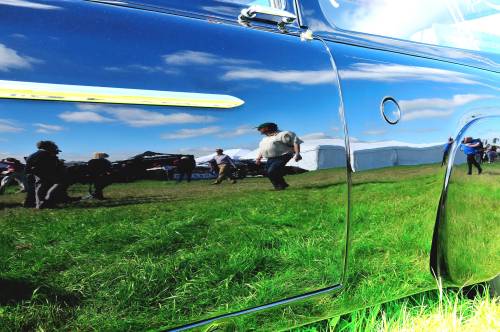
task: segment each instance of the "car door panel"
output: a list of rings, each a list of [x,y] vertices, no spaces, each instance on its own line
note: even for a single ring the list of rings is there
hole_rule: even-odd
[[[353,311],[359,308],[400,298],[444,286],[460,287],[489,280],[498,275],[498,215],[496,205],[499,187],[497,163],[483,162],[481,176],[473,165],[471,175],[467,175],[468,167],[461,142],[466,137],[481,138],[486,144],[495,145],[500,135],[498,129],[499,81],[497,73],[456,64],[393,52],[357,46],[355,41],[346,44],[326,41],[338,70],[349,143],[349,155],[351,190],[350,195],[348,260],[344,288],[339,293],[322,295],[297,304],[258,313],[251,317],[242,317],[228,324],[236,326],[269,326],[275,330],[284,329],[299,322],[304,324]],[[445,155],[445,147],[450,136],[455,142]],[[272,320],[278,314],[284,318],[277,323]],[[389,123],[383,115],[385,110],[388,120],[395,119],[394,124]],[[384,99],[390,103],[383,108]]]
[[[173,327],[274,303],[307,293],[337,289],[343,275],[347,217],[346,151],[337,80],[324,44],[316,40],[303,43],[297,35],[285,34],[270,26],[262,29],[165,14],[88,2],[38,2],[30,7],[2,6],[0,44],[9,61],[0,63],[3,97],[0,101],[3,146],[2,157],[14,156],[21,160],[34,151],[36,141],[43,139],[55,140],[62,151],[59,157],[70,163],[86,161],[97,151],[105,151],[116,164],[145,151],[200,156],[210,154],[215,148],[255,150],[260,139],[255,126],[263,122],[277,122],[281,128],[293,131],[306,142],[302,146],[303,161],[289,163],[291,169],[303,174],[289,175],[291,189],[273,192],[267,178],[243,179],[234,185],[227,183],[211,187],[207,181],[164,186],[159,182],[137,181],[112,184],[107,190],[109,199],[100,203],[81,202],[52,212],[40,211],[48,223],[46,227],[29,218],[21,207],[19,194],[3,195],[0,199],[8,253],[2,260],[2,276],[16,272],[35,286],[42,282],[47,285],[42,296],[50,298],[55,289],[78,290],[79,306],[94,318],[88,321],[70,318],[62,321],[68,329],[99,327],[103,329]],[[28,248],[21,260],[37,266],[31,271],[9,263],[15,243],[21,241],[17,234],[31,234],[40,245]],[[76,183],[68,190],[75,195],[85,194],[86,188]],[[320,150],[335,158],[317,157]],[[94,312],[91,303],[101,303]],[[44,254],[52,259],[39,260]]]

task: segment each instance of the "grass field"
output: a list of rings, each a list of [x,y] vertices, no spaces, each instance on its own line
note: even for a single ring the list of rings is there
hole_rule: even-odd
[[[105,192],[107,201],[84,201],[61,209],[36,211],[18,207],[23,196],[11,193],[0,198],[0,287],[6,291],[0,298],[0,330],[143,330],[149,328],[169,327],[231,311],[250,307],[338,283],[341,279],[347,192],[343,173],[336,169],[289,176],[290,189],[282,192],[271,191],[267,178],[246,179],[235,185],[210,186],[208,181],[178,184],[153,181],[111,185]],[[372,304],[435,288],[435,282],[428,271],[428,259],[437,203],[442,183],[442,168],[432,165],[363,172],[353,178],[353,201],[350,258],[346,287],[338,294],[326,295],[289,307],[273,309],[257,314],[232,320],[231,324],[240,330],[265,328],[275,330],[319,320]],[[475,177],[474,183],[488,187],[482,200],[494,206],[500,184],[496,176],[500,167],[492,165],[481,177]],[[85,193],[85,186],[72,186],[71,193],[78,196]]]
[[[387,331],[402,332],[434,332],[453,331],[458,332],[462,331],[475,332],[494,332],[500,330],[500,298],[490,298],[488,291],[476,292],[473,287],[467,291],[454,289],[429,291],[405,298],[369,308],[292,330],[292,332],[362,332],[366,331],[383,332]]]

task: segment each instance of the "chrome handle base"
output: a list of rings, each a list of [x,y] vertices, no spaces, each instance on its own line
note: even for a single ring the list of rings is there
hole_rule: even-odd
[[[261,19],[256,16],[261,15],[265,15],[274,18],[272,21],[277,23],[280,27],[281,26],[292,23],[297,19],[296,15],[285,10],[265,6],[257,5],[253,5],[249,7],[242,9],[239,18],[238,16],[239,21],[247,21]]]

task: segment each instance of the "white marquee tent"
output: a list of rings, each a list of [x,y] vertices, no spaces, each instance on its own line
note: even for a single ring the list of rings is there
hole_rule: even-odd
[[[343,141],[339,139],[319,139],[317,140],[309,140],[301,144],[301,154],[303,158],[300,162],[296,162],[292,160],[287,164],[290,166],[294,166],[309,170],[314,170],[332,168],[341,167],[345,166],[345,150]],[[259,149],[255,149],[240,158],[242,159],[256,159]]]
[[[240,158],[244,155],[247,155],[252,150],[244,149],[227,149],[229,150],[224,150],[224,154],[228,155],[230,157],[234,160],[244,159],[246,158]],[[214,151],[214,153],[196,158],[195,159],[196,163],[198,164],[202,164],[207,162],[213,158],[216,155]]]
[[[381,142],[357,142],[351,143],[351,154],[352,168],[357,171],[402,165],[417,165],[435,163],[441,162],[443,155],[444,143],[417,144],[394,141],[385,141]],[[344,143],[341,139],[318,139],[316,140],[306,140],[301,146],[301,154],[303,158],[299,163],[292,160],[287,165],[300,167],[309,170],[315,170],[342,167],[346,165]],[[241,155],[240,159],[255,159],[258,153],[258,148],[244,155]],[[462,153],[458,152],[455,162],[460,163],[465,162],[465,158]]]

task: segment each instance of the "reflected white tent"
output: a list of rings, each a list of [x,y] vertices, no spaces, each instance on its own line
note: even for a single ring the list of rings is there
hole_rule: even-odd
[[[361,142],[351,144],[351,150],[352,166],[355,171],[359,171],[378,168],[406,165],[417,165],[437,163],[442,160],[444,149],[444,143],[437,143],[417,144],[395,141],[384,141],[382,142]]]
[[[395,141],[384,141],[380,142],[351,142],[351,160],[353,170],[358,171],[403,165],[418,165],[436,163],[441,162],[443,155],[445,143],[437,143],[417,144]],[[316,170],[343,167],[346,165],[344,143],[342,139],[318,139],[316,140],[306,140],[301,146],[301,152],[303,159],[298,162],[291,160],[288,165],[302,168],[308,170]],[[246,154],[241,156],[241,159],[250,159],[255,160],[258,154],[258,148]],[[457,163],[462,163],[465,159],[462,153],[458,152],[455,161]]]
[[[315,170],[333,168],[342,167],[346,165],[344,143],[341,139],[318,139],[316,140],[308,140],[301,144],[301,154],[303,159],[296,163],[293,159],[286,165],[293,166],[308,170]],[[258,154],[259,150],[258,148],[242,156],[241,159],[248,159],[255,160]]]
[[[227,149],[229,150],[224,150],[224,154],[228,155],[230,157],[234,160],[244,159],[246,159],[241,157],[244,155],[246,155],[251,152],[251,150],[245,149]],[[196,158],[195,159],[196,163],[199,164],[205,163],[212,159],[216,155],[215,151],[214,153]]]

